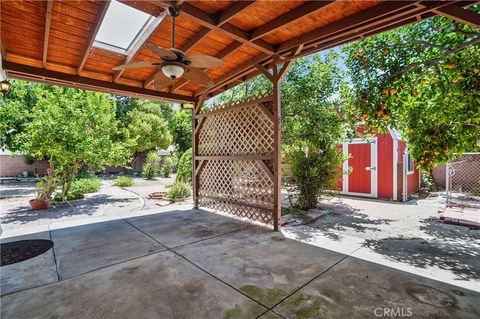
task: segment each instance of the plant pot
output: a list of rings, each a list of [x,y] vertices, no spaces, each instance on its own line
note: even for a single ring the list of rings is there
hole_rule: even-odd
[[[32,210],[37,210],[44,209],[48,208],[48,201],[44,200],[36,199],[32,199],[29,201],[30,207],[31,205]]]

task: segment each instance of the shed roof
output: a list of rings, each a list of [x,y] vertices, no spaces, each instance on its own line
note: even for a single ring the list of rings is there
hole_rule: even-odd
[[[4,70],[12,77],[121,94],[183,102],[190,102],[200,95],[206,93],[213,96],[259,74],[256,64],[272,67],[273,61],[280,63],[284,60],[306,55],[439,14],[466,19],[472,19],[462,7],[472,3],[465,1],[383,1],[379,0],[295,1],[262,0],[254,1],[164,1],[160,0],[144,1],[119,0],[123,3],[147,13],[155,17],[125,54],[93,46],[94,40],[109,5],[109,1],[1,1],[1,50]],[[202,87],[180,78],[169,87],[160,92],[154,90],[152,83],[156,68],[115,71],[111,68],[124,63],[156,59],[154,55],[144,47],[146,42],[169,48],[170,39],[170,18],[164,9],[173,3],[180,7],[181,13],[177,19],[176,34],[176,46],[185,52],[213,55],[225,61],[224,67],[207,71],[215,84],[211,87]]]

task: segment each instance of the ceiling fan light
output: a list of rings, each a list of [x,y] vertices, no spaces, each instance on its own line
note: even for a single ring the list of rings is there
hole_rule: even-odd
[[[162,67],[162,71],[165,75],[166,76],[172,79],[176,79],[182,76],[184,72],[184,69],[181,67],[177,65],[173,64],[167,64],[169,65],[165,65]]]

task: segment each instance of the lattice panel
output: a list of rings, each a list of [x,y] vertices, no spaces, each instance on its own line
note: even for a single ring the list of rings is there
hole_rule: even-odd
[[[210,116],[206,118],[198,137],[198,155],[242,155],[253,154],[260,155],[273,153],[274,149],[273,141],[274,137],[273,132],[273,123],[263,110],[255,104],[243,108]]]
[[[273,183],[256,161],[213,160],[206,162],[200,173],[199,186],[199,192],[200,204],[202,206],[259,221],[264,223],[273,224]]]

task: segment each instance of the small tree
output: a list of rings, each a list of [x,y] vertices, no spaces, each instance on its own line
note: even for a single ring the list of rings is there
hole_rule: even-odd
[[[177,151],[182,154],[191,147],[192,143],[192,117],[191,119],[192,113],[188,110],[182,110],[174,113],[173,119],[169,122],[170,130],[173,136],[173,143],[176,147]]]
[[[179,161],[176,179],[177,182],[190,183],[192,182],[192,149],[190,148],[182,155]]]
[[[117,132],[117,124],[115,118],[115,105],[109,95],[85,91],[51,86],[41,92],[43,93],[34,104],[30,114],[32,120],[22,126],[22,130],[18,137],[20,142],[22,152],[41,159],[47,159],[55,166],[62,184],[62,196],[67,196],[70,190],[71,185],[78,171],[82,168],[93,171],[98,171],[109,165],[124,165],[129,153],[121,142],[115,142],[111,139]]]
[[[143,168],[142,173],[142,175],[148,179],[151,179],[158,174],[159,170],[160,157],[159,156],[157,151],[155,150],[151,150],[153,151],[148,152],[146,158]]]

